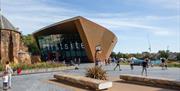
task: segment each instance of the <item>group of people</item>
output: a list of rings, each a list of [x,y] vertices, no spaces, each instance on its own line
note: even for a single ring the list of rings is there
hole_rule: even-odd
[[[5,67],[5,69],[3,73],[3,89],[10,89],[11,87],[11,80],[13,72],[13,71],[9,64],[9,61],[7,61]],[[144,75],[144,72],[147,77],[147,72],[148,64],[150,60],[147,58],[146,57],[142,63],[141,62],[142,68],[141,76],[142,75]],[[118,66],[119,70],[120,72],[121,70],[120,64],[122,60],[123,61],[122,59],[117,59],[119,60],[112,59],[114,63],[115,62],[116,62],[116,66],[114,68],[115,71]],[[162,70],[168,69],[167,68],[167,63],[165,58],[162,58],[161,61]],[[76,60],[75,58],[74,62],[76,67],[75,68],[75,69],[79,69],[78,67],[80,64],[80,59],[78,59]],[[134,68],[134,61],[132,60],[129,62],[131,70],[135,69]],[[108,60],[105,60],[105,65],[110,64],[112,61],[111,62],[109,58]],[[96,59],[95,64],[95,66],[98,66],[100,61],[99,59]]]
[[[152,67],[152,64],[149,58],[144,58],[144,59],[141,63],[142,68],[141,75],[143,75],[147,76],[147,69],[149,66],[150,64]],[[118,67],[120,72],[121,70],[121,69],[120,65],[123,60],[124,59],[109,58],[112,60],[107,59],[109,60],[105,60],[105,65],[112,63],[110,62],[115,62],[116,64],[113,70],[116,70]],[[161,58],[160,61],[161,59],[161,64],[162,70],[168,69],[167,68],[167,63],[165,58]],[[134,68],[134,60],[129,60],[130,69],[133,70]],[[98,59],[95,63],[97,66],[98,64],[99,60]]]
[[[11,87],[11,82],[13,71],[13,70],[10,65],[9,61],[8,60],[5,64],[2,78],[3,80],[3,88],[4,90],[11,89],[12,85]],[[81,62],[80,58],[79,59],[75,59],[73,63],[75,66],[76,71],[78,68],[79,70],[80,60]],[[17,73],[20,74],[18,73],[22,70],[17,69]]]
[[[142,68],[141,76],[142,75],[144,74],[144,71],[146,76],[147,76],[147,71],[149,59],[147,58],[146,57],[142,63],[141,62]],[[123,60],[118,60],[116,61],[116,65],[114,69],[115,71],[117,67],[119,67],[119,71],[121,71],[120,64],[120,62]],[[130,67],[132,71],[134,68],[134,61],[132,59],[129,64],[130,64]]]
[[[146,76],[147,76],[147,68],[150,66],[148,64],[150,60],[148,58],[144,58],[146,59],[142,62],[142,70],[141,75],[143,75],[144,71]],[[161,59],[161,64],[162,70],[166,70],[165,69],[167,70],[167,62],[165,58],[161,58],[160,61]]]

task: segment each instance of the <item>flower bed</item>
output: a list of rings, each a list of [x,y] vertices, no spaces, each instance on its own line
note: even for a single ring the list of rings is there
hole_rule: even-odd
[[[48,68],[55,68],[65,66],[65,64],[60,63],[46,62],[40,62],[42,63],[30,64],[11,64],[12,69],[17,70],[19,68],[22,70],[37,69]],[[3,71],[3,65],[0,65],[0,71]]]

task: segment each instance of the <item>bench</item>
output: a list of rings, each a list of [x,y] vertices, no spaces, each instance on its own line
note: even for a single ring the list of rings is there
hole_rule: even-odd
[[[73,75],[61,74],[55,74],[54,77],[55,78],[58,80],[62,81],[66,81],[74,84],[78,84],[84,86],[89,87],[96,90],[100,90],[107,89],[111,87],[112,87],[112,82],[103,80],[99,80],[86,77],[82,76]]]
[[[122,74],[121,76],[120,74],[120,79],[127,81],[138,83],[148,85],[157,86],[169,88],[180,89],[180,81],[177,81],[172,79],[162,78],[156,77],[152,77],[146,76],[148,77],[144,76],[136,75],[126,74]]]

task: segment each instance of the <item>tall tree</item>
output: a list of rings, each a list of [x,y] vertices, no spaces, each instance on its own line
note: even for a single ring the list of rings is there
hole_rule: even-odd
[[[159,58],[166,58],[167,59],[169,55],[169,51],[166,51],[162,50],[158,52],[160,54]]]
[[[112,52],[110,56],[112,57],[116,57],[116,53],[114,52]]]
[[[22,39],[24,43],[28,48],[29,52],[33,55],[37,55],[40,54],[40,51],[37,45],[36,41],[33,36],[29,34],[30,35],[24,35],[23,34]]]
[[[117,57],[119,58],[123,58],[123,53],[118,52]]]

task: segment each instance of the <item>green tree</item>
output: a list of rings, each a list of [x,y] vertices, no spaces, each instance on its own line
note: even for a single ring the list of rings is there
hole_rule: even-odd
[[[112,52],[110,56],[112,57],[116,57],[116,53],[114,52]]]
[[[123,54],[123,58],[127,58],[125,59],[129,58],[129,54]]]
[[[123,53],[118,52],[117,57],[119,58],[123,58],[123,56],[124,58]]]
[[[169,51],[160,50],[158,53],[160,54],[159,58],[166,58],[167,59],[169,55]]]
[[[22,40],[24,43],[28,48],[29,52],[33,55],[39,55],[40,53],[40,51],[37,45],[35,38],[31,35],[30,34],[28,35],[24,35],[22,36]]]
[[[140,58],[142,58],[142,54],[138,53],[132,55],[136,58],[142,59]]]

